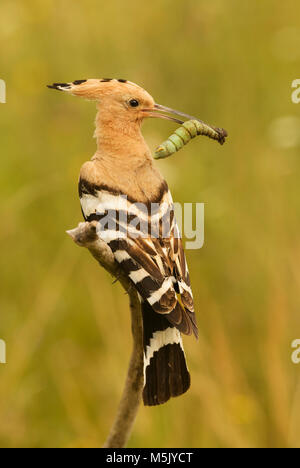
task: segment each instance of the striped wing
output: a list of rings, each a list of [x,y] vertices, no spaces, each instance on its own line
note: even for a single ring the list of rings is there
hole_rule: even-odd
[[[104,228],[99,230],[99,236],[109,245],[113,252],[116,260],[132,281],[143,300],[147,301],[154,311],[165,316],[169,322],[185,334],[197,333],[192,294],[187,264],[174,213],[173,201],[170,192],[166,192],[154,211],[148,212],[141,210],[140,204],[134,204],[123,197],[103,190],[93,190],[93,193],[81,189],[81,206],[86,220],[98,219],[101,224],[105,220]],[[107,226],[107,216],[109,211],[116,213],[115,222]],[[143,222],[151,236],[146,237],[145,229],[140,228]],[[141,221],[137,231],[137,222],[131,222],[137,217]],[[169,218],[166,233],[164,227]]]

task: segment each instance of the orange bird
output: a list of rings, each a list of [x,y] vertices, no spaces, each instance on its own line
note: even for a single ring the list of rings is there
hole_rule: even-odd
[[[86,221],[97,220],[99,224],[98,234],[110,247],[117,262],[130,279],[139,294],[143,318],[144,338],[144,380],[143,399],[145,405],[158,405],[186,392],[190,386],[190,376],[186,363],[181,334],[198,334],[194,310],[193,299],[187,264],[177,224],[174,215],[173,201],[167,183],[154,165],[154,160],[141,132],[141,124],[146,117],[158,117],[182,123],[179,119],[166,114],[190,116],[157,104],[148,92],[134,83],[119,79],[90,79],[88,80],[77,80],[72,83],[55,83],[48,87],[90,100],[96,101],[97,109],[95,137],[97,141],[97,150],[92,159],[83,165],[80,172],[79,187],[79,195],[83,214]]]

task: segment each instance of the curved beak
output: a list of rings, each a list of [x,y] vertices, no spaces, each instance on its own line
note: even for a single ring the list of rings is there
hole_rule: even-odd
[[[225,141],[225,139],[228,135],[225,129],[212,126],[195,117],[173,109],[167,107],[159,104],[155,104],[153,108],[143,109],[143,112],[147,112],[147,117],[151,117],[164,119],[168,120],[173,121],[181,125],[184,123],[184,120],[178,119],[167,114],[171,114],[176,116],[183,117],[186,121],[186,119],[191,120],[196,120],[206,125],[218,133],[219,133],[221,140]]]

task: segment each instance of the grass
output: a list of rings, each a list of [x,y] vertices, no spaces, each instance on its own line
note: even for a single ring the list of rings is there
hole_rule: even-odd
[[[1,205],[0,338],[7,342],[7,365],[0,365],[0,447],[89,447],[101,445],[107,434],[120,396],[131,348],[129,315],[126,296],[86,252],[75,247],[64,233],[81,220],[76,184],[81,164],[93,155],[95,143],[92,137],[95,110],[93,104],[46,90],[46,83],[92,77],[110,76],[129,79],[143,85],[160,103],[182,110],[228,130],[230,138],[224,146],[198,138],[173,157],[157,164],[168,180],[176,202],[205,202],[205,246],[200,250],[187,253],[196,302],[200,340],[184,339],[192,380],[192,388],[186,395],[159,408],[141,408],[130,443],[131,447],[298,447],[300,367],[291,362],[291,342],[299,336],[300,284],[299,141],[284,131],[278,132],[278,119],[289,116],[294,119],[296,133],[299,107],[291,102],[291,81],[298,77],[299,57],[295,43],[300,6],[294,1],[239,2],[235,0],[207,2],[203,1],[155,0],[148,5],[134,0],[126,3],[86,0],[85,4],[63,0],[59,7],[49,0],[2,0],[0,7],[0,40],[5,46],[0,58],[0,76],[7,84],[7,104],[0,104],[1,166],[0,177]],[[144,124],[144,135],[153,149],[175,129],[172,124],[152,120]]]

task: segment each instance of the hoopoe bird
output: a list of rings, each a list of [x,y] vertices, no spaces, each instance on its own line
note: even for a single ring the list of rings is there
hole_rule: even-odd
[[[89,79],[75,81],[71,83],[55,83],[48,87],[90,100],[96,101],[97,109],[95,137],[97,141],[97,150],[92,159],[81,167],[79,182],[79,194],[83,216],[86,221],[97,220],[100,226],[110,210],[116,212],[116,222],[114,227],[99,229],[98,234],[111,249],[120,267],[128,276],[140,296],[144,332],[144,381],[143,398],[144,404],[149,406],[163,404],[171,398],[185,393],[190,388],[190,375],[186,363],[181,334],[198,336],[189,273],[182,243],[174,215],[173,201],[167,183],[154,165],[154,160],[141,132],[141,124],[146,117],[156,117],[181,122],[168,114],[187,116],[179,112],[157,104],[148,92],[134,83],[121,79]],[[137,227],[136,223],[127,229],[124,225],[124,215],[128,225],[135,215],[147,229],[151,224],[151,232],[141,230],[136,236]],[[168,229],[164,232],[164,221],[169,218]]]

